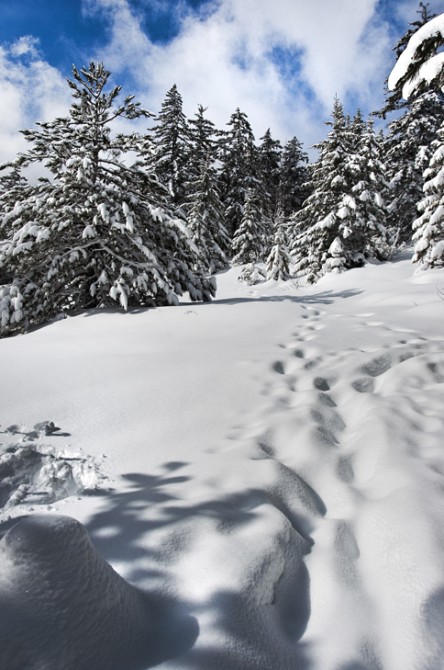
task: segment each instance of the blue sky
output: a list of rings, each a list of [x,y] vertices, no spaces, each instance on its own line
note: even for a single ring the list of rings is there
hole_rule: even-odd
[[[65,82],[73,62],[78,66],[100,58],[112,72],[114,80],[151,110],[157,112],[167,90],[176,83],[183,97],[185,112],[192,117],[200,103],[208,107],[208,116],[221,128],[237,106],[248,114],[257,138],[270,126],[273,135],[284,141],[295,134],[307,147],[323,138],[335,94],[339,96],[352,114],[358,106],[366,113],[380,106],[383,99],[384,81],[394,63],[392,49],[396,41],[416,16],[417,0],[248,0],[0,0],[0,161],[21,148],[18,129],[67,111],[71,96]],[[444,13],[444,0],[430,0],[430,8],[436,13]]]

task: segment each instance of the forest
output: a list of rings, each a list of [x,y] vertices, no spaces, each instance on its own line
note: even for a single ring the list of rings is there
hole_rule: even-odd
[[[385,106],[365,119],[358,108],[353,117],[345,114],[340,99],[335,99],[325,138],[315,146],[319,157],[310,164],[302,143],[295,136],[283,144],[268,130],[257,141],[246,114],[236,108],[224,130],[215,127],[200,104],[193,119],[185,117],[181,95],[175,84],[170,88],[157,115],[147,111],[130,95],[121,100],[121,87],[110,85],[110,73],[101,61],[73,71],[68,83],[74,98],[68,115],[23,131],[30,148],[0,168],[0,336],[12,335],[82,310],[119,305],[122,309],[176,304],[184,294],[194,301],[210,301],[216,292],[215,275],[231,265],[243,265],[240,279],[249,283],[293,277],[305,283],[315,283],[322,275],[361,266],[368,260],[388,261],[401,249],[414,244],[413,261],[418,269],[444,266],[444,207],[442,195],[444,148],[442,70],[418,77],[421,67],[430,63],[443,40],[440,30],[428,30],[440,17],[434,17],[422,2],[416,19],[394,49],[399,63],[412,36],[426,29],[422,40],[386,97]],[[374,130],[377,117],[386,121],[384,129]],[[405,85],[416,78],[418,82],[405,94]],[[146,131],[138,130],[145,119]]]

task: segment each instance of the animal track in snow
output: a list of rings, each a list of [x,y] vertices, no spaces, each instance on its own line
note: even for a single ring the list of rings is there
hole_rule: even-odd
[[[383,355],[374,358],[364,365],[363,365],[361,369],[364,374],[368,374],[372,377],[377,377],[383,374],[392,367],[392,357],[388,354],[381,354]]]
[[[272,365],[272,369],[277,373],[281,375],[284,375],[285,373],[285,367],[283,362],[279,360],[277,361],[275,361]]]
[[[324,391],[329,391],[331,387],[329,382],[326,378],[322,377],[315,377],[313,381],[313,385],[317,390]]]
[[[374,390],[374,380],[370,377],[362,377],[353,381],[351,385],[354,389],[360,393],[372,393]]]

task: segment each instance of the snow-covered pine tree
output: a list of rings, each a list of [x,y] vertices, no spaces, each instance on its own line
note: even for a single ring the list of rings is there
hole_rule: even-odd
[[[338,211],[338,215],[343,221],[345,225],[341,232],[342,236],[347,239],[347,248],[349,252],[353,250],[358,258],[361,253],[366,258],[376,258],[380,260],[386,260],[390,253],[390,248],[386,226],[387,212],[385,201],[387,190],[387,183],[385,177],[385,165],[383,159],[383,151],[381,138],[374,133],[373,121],[368,121],[367,125],[361,123],[360,118],[356,126],[356,116],[352,126],[356,132],[356,153],[350,157],[351,192],[344,195],[342,206]]]
[[[290,275],[290,264],[291,260],[287,245],[285,228],[283,224],[283,215],[279,212],[277,216],[277,221],[275,229],[274,239],[272,248],[266,262],[267,279],[280,280],[287,280]]]
[[[279,190],[280,169],[282,148],[280,141],[272,138],[270,129],[268,129],[260,140],[258,151],[258,155],[259,177],[264,195],[264,213],[273,223],[277,214]]]
[[[248,188],[245,195],[245,203],[243,207],[243,213],[240,224],[234,235],[232,246],[234,256],[232,260],[233,264],[237,265],[257,262],[263,260],[265,252],[265,229],[263,220],[263,216],[258,196],[253,188]]]
[[[326,140],[317,146],[320,150],[319,160],[311,167],[313,192],[307,199],[302,208],[291,221],[293,228],[291,251],[294,255],[296,271],[307,275],[307,281],[312,282],[326,272],[339,271],[362,265],[368,257],[383,258],[387,256],[388,249],[384,224],[386,212],[382,196],[386,187],[379,143],[371,124],[366,128],[359,113],[352,120],[345,118],[341,104],[337,98],[334,105],[330,132]]]
[[[351,189],[351,181],[349,172],[350,156],[353,150],[353,138],[340,101],[335,98],[331,121],[326,123],[332,127],[326,140],[316,145],[320,152],[319,159],[310,168],[311,183],[313,190],[302,207],[291,220],[292,229],[290,251],[295,260],[295,271],[307,276],[307,281],[314,282],[325,272],[334,268],[341,269],[362,263],[362,257],[356,257],[355,251],[348,252],[345,239],[339,243],[335,240],[342,238],[341,232],[345,230],[347,239],[348,228],[338,214],[339,210],[345,206],[344,197]],[[342,254],[337,254],[340,245]]]
[[[393,49],[398,59],[405,50],[412,36],[423,26],[437,15],[430,11],[429,2],[425,3],[421,1],[417,11],[418,18],[409,24],[409,27],[405,34],[400,38]],[[402,94],[403,82],[394,88],[394,90],[390,90],[388,84],[388,77],[386,83],[386,97],[384,105],[381,109],[374,114],[386,119],[387,114],[394,111],[404,109],[408,103]]]
[[[441,50],[444,44],[444,13],[429,20],[413,33],[404,49],[398,58],[388,78],[387,84],[389,89],[395,96],[402,97],[406,100],[419,93],[429,90],[444,90],[444,56]]]
[[[441,92],[427,91],[416,96],[404,108],[404,114],[389,123],[385,145],[387,176],[390,188],[388,195],[389,222],[392,239],[398,244],[410,244],[413,235],[412,225],[417,216],[417,205],[422,198],[424,182],[423,174],[429,162],[432,152],[432,144],[436,138],[439,129],[444,120],[444,97]]]
[[[189,155],[187,167],[187,181],[192,181],[198,179],[202,171],[202,166],[209,164],[214,167],[218,158],[218,146],[217,131],[214,123],[205,116],[206,108],[198,104],[198,110],[193,118],[189,119]]]
[[[206,160],[202,160],[200,164],[200,173],[195,180],[188,183],[188,194],[185,208],[187,213],[188,225],[201,258],[204,268],[212,273],[219,271],[228,265],[228,259],[231,249],[231,240],[225,228],[224,221],[224,208],[220,199],[218,187],[218,177],[212,160],[209,156]]]
[[[167,187],[173,207],[177,209],[181,207],[185,198],[185,184],[188,178],[188,162],[190,155],[190,134],[188,122],[183,110],[183,101],[175,83],[167,93],[161,107],[161,110],[155,118],[155,125],[148,133],[148,150],[145,156],[149,166],[153,168],[160,181]],[[151,139],[152,149],[149,145]]]
[[[410,38],[405,48],[400,55],[388,79],[389,88],[408,100],[429,90],[444,93],[444,54],[440,50],[444,45],[444,13],[433,18],[419,28]],[[442,124],[432,145],[433,153],[424,174],[424,195],[418,206],[421,215],[413,224],[415,248],[413,262],[421,263],[421,268],[444,267],[444,124]]]
[[[221,193],[225,208],[225,224],[231,238],[233,238],[240,225],[243,218],[247,192],[252,189],[256,192],[255,198],[257,203],[259,186],[258,175],[258,164],[257,149],[255,145],[255,138],[246,114],[238,108],[232,115],[228,124],[228,130],[221,135],[220,146],[220,155],[222,164],[221,177]]]
[[[294,136],[285,144],[282,152],[279,181],[278,194],[278,206],[284,218],[288,218],[293,215],[301,208],[303,203],[311,192],[309,178],[309,172],[307,167],[308,159],[307,154],[303,151],[301,142]]]
[[[0,237],[5,238],[0,250],[0,333],[6,335],[48,322],[61,312],[119,304],[124,308],[134,305],[175,304],[178,295],[188,291],[193,300],[209,299],[214,292],[213,282],[204,278],[197,269],[198,261],[194,246],[184,223],[172,217],[165,205],[165,192],[156,179],[136,165],[128,168],[124,159],[130,149],[138,151],[138,136],[111,135],[112,122],[119,118],[133,119],[146,114],[130,96],[118,103],[119,86],[107,90],[109,73],[101,63],[91,63],[88,69],[73,69],[73,79],[68,81],[74,98],[68,117],[38,124],[36,129],[23,131],[31,147],[8,168],[18,171],[32,164],[44,166],[50,173],[50,178],[43,177],[34,185],[23,186],[18,194],[7,189],[0,192]]]
[[[389,215],[388,226],[393,246],[412,243],[412,225],[417,216],[417,206],[422,197],[424,180],[423,174],[431,156],[431,144],[435,140],[444,115],[443,94],[438,90],[413,94],[408,101],[402,98],[402,86],[391,92],[387,90],[384,107],[375,114],[384,118],[393,111],[403,112],[388,124],[388,132],[384,145],[387,180],[390,188],[387,197],[387,204]],[[435,16],[429,9],[429,3],[419,2],[418,18],[410,24],[409,28],[395,46],[394,50],[398,58],[402,54],[413,34]]]
[[[413,239],[415,244],[414,249],[413,262],[420,264],[420,269],[439,268],[444,268],[444,123],[438,133],[438,137],[432,144],[433,153],[428,166],[424,173],[424,195],[418,206],[420,216],[413,222]]]

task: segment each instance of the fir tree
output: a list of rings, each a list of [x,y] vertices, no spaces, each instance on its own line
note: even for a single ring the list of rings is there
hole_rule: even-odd
[[[118,304],[125,308],[134,305],[174,304],[180,294],[189,291],[192,299],[209,299],[214,292],[213,284],[191,269],[199,264],[184,223],[172,217],[165,206],[165,195],[157,180],[137,165],[128,168],[124,160],[129,149],[138,150],[137,136],[111,135],[112,122],[119,118],[133,119],[146,114],[130,96],[118,104],[120,86],[107,91],[109,73],[101,63],[91,63],[89,67],[81,70],[73,69],[73,79],[68,81],[74,98],[68,117],[37,125],[37,129],[23,132],[31,147],[8,168],[19,171],[34,163],[44,165],[50,173],[50,178],[41,178],[36,185],[21,185],[19,193],[3,188],[9,177],[3,177],[0,192],[0,204],[2,212],[0,237],[6,238],[0,250],[0,309],[2,334],[8,334],[47,322],[61,312]]]
[[[177,86],[173,85],[166,95],[160,111],[156,118],[156,125],[151,129],[148,137],[152,142],[151,156],[145,148],[148,163],[155,171],[160,181],[167,187],[172,205],[178,209],[183,204],[185,197],[185,183],[188,177],[188,161],[190,154],[190,140],[188,123],[184,113],[182,97],[178,91]]]
[[[349,125],[346,120],[341,102],[336,98],[334,104],[331,122],[326,123],[332,127],[326,140],[315,146],[321,151],[318,161],[310,167],[313,192],[306,200],[301,210],[292,218],[293,232],[290,252],[295,256],[296,271],[307,275],[308,281],[315,281],[325,271],[332,245],[344,227],[337,211],[345,205],[344,197],[351,189],[349,170],[350,153],[352,149],[352,138]],[[362,263],[361,259],[351,255],[347,260],[344,256],[343,266]]]
[[[279,140],[274,140],[271,135],[270,129],[267,129],[258,148],[258,158],[259,172],[262,190],[264,194],[264,214],[272,221],[274,221],[277,213],[279,193],[280,169],[282,147]]]
[[[234,236],[232,245],[234,256],[232,260],[233,264],[239,264],[254,263],[263,259],[265,248],[265,233],[262,213],[258,201],[257,193],[251,188],[247,190],[241,223]]]
[[[258,168],[257,149],[255,145],[254,135],[246,114],[237,109],[230,119],[227,130],[221,137],[221,158],[222,162],[221,181],[221,188],[222,198],[225,205],[225,217],[226,225],[229,235],[233,238],[242,221],[247,192],[251,189],[258,191]]]
[[[288,218],[300,210],[304,201],[310,193],[309,178],[307,165],[308,161],[308,156],[302,149],[302,145],[296,137],[294,137],[286,143],[283,149],[279,179],[278,202],[278,207],[284,218]]]
[[[444,33],[443,14],[426,21],[412,34],[388,78],[388,87],[393,93],[393,97],[403,98],[407,100],[428,90],[442,91],[444,87],[444,63],[441,50],[444,45]]]
[[[389,86],[397,94],[412,100],[428,91],[437,91],[441,96],[444,91],[444,67],[441,53],[437,52],[444,44],[444,32],[443,15],[430,20],[419,28],[410,38],[405,49],[400,55],[389,77]],[[421,215],[413,224],[415,248],[413,262],[421,263],[421,267],[442,267],[444,263],[444,228],[443,213],[444,209],[443,186],[444,126],[442,122],[436,139],[432,144],[433,154],[424,173],[424,195],[418,206]]]
[[[397,60],[405,50],[410,39],[417,31],[420,28],[437,15],[430,12],[429,3],[419,2],[419,7],[417,11],[418,17],[415,21],[411,22],[409,28],[396,44],[393,50],[395,51]],[[379,111],[375,114],[385,119],[388,113],[405,108],[408,103],[403,99],[402,92],[403,85],[407,79],[406,77],[396,88],[394,91],[389,91],[386,80],[386,99],[384,107]]]
[[[402,86],[400,82],[393,92],[387,91],[385,106],[376,115],[385,118],[388,113],[399,110],[403,113],[389,123],[385,144],[387,179],[390,187],[387,204],[389,215],[389,228],[393,246],[408,244],[412,241],[412,225],[417,216],[417,206],[422,197],[423,183],[423,173],[431,156],[430,145],[434,141],[443,118],[443,97],[440,91],[427,91],[416,93],[408,100],[402,99]],[[429,11],[429,3],[419,2],[418,18],[410,24],[409,28],[394,48],[397,58],[404,52],[413,34],[436,16]]]
[[[189,183],[189,192],[185,208],[188,215],[188,224],[195,243],[199,251],[203,265],[209,272],[214,273],[226,267],[228,263],[227,259],[231,248],[231,241],[224,225],[224,210],[219,196],[217,174],[210,157],[206,161],[202,159],[200,173],[196,179]]]
[[[385,201],[387,190],[387,184],[385,178],[385,165],[382,159],[383,150],[380,138],[375,134],[372,121],[368,122],[367,126],[360,124],[356,127],[356,118],[351,128],[357,130],[356,136],[355,153],[350,155],[349,162],[349,168],[351,191],[344,195],[342,205],[337,214],[342,220],[341,237],[347,240],[346,246],[349,253],[354,252],[358,258],[361,253],[364,258],[376,258],[380,260],[387,260],[390,252],[386,226],[387,212]]]
[[[275,230],[274,241],[271,251],[267,259],[266,265],[267,273],[267,279],[280,280],[287,280],[290,275],[290,256],[287,248],[285,230],[283,226],[279,221],[282,222],[282,216],[278,214],[278,223]]]
[[[285,144],[282,154],[279,179],[278,196],[278,205],[283,217],[288,218],[293,215],[301,208],[303,203],[310,193],[309,172],[306,164],[308,163],[308,156],[303,150],[300,142],[295,136]]]
[[[422,198],[424,182],[423,174],[433,153],[432,144],[444,119],[444,97],[442,93],[429,91],[416,96],[405,108],[404,114],[389,123],[385,144],[387,175],[390,187],[388,207],[391,236],[397,244],[410,243],[413,235],[412,225],[417,216],[417,205]]]
[[[333,120],[329,123],[331,130],[326,140],[318,145],[320,156],[318,161],[311,167],[313,192],[306,200],[303,207],[292,220],[293,232],[291,251],[295,256],[296,270],[307,275],[308,281],[314,281],[326,272],[343,270],[362,265],[367,257],[385,258],[388,252],[384,224],[386,213],[383,202],[383,193],[385,188],[384,169],[380,159],[380,150],[371,125],[366,131],[359,113],[352,122],[345,118],[341,103],[336,98],[333,110]]]
[[[206,108],[199,104],[195,117],[189,120],[189,155],[187,168],[188,172],[188,181],[195,180],[201,174],[202,166],[207,164],[214,165],[218,158],[218,150],[217,131],[214,124],[205,116]]]
[[[444,124],[438,134],[438,139],[431,145],[434,150],[429,166],[424,173],[425,182],[423,198],[420,202],[418,208],[421,214],[413,224],[414,233],[413,238],[415,243],[413,261],[420,264],[421,269],[444,268]]]

